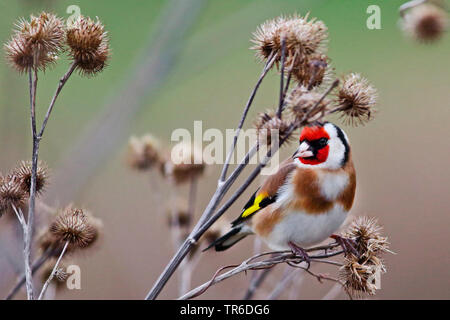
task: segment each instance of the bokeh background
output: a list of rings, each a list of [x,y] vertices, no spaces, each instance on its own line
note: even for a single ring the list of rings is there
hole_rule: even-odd
[[[450,299],[449,239],[450,208],[449,185],[450,181],[449,98],[450,43],[448,35],[432,46],[419,44],[404,36],[398,26],[398,7],[404,1],[321,0],[202,0],[100,1],[0,0],[0,41],[6,42],[16,19],[46,9],[66,18],[68,5],[78,5],[84,15],[101,18],[111,38],[112,58],[104,72],[91,79],[72,76],[59,98],[41,145],[40,156],[52,169],[51,182],[44,200],[49,206],[61,206],[71,202],[89,209],[104,221],[104,236],[97,248],[72,258],[82,269],[82,290],[62,291],[55,297],[61,299],[140,299],[144,297],[172,255],[173,249],[168,232],[166,209],[173,193],[187,198],[187,188],[173,189],[155,172],[144,174],[129,170],[124,159],[128,137],[133,134],[152,133],[169,147],[171,132],[177,128],[193,129],[193,120],[203,120],[203,128],[234,128],[262,67],[249,49],[251,34],[259,24],[278,15],[309,12],[326,23],[330,32],[329,55],[338,74],[354,71],[365,75],[379,90],[379,111],[374,120],[364,127],[344,127],[351,140],[358,178],[357,199],[351,213],[378,217],[397,255],[386,255],[388,271],[382,278],[382,289],[375,298],[388,299]],[[30,158],[31,147],[28,111],[27,78],[14,72],[2,58],[0,65],[0,172],[8,171],[20,160]],[[0,223],[0,292],[7,292],[22,267],[20,238],[11,240],[11,224],[2,219]],[[249,239],[223,253],[205,252],[193,278],[193,285],[207,281],[220,266],[239,262],[253,253],[253,240]],[[42,117],[59,78],[66,70],[68,63],[63,57],[56,67],[39,76],[37,113]],[[241,299],[250,279],[249,274],[239,276],[210,289],[203,298]],[[251,111],[247,127],[257,112],[276,105],[278,90],[277,74],[272,71],[264,82]],[[210,166],[201,181],[196,213],[202,212],[215,187],[220,166]],[[300,299],[320,299],[330,290],[332,283],[321,284],[309,277],[305,277],[297,292]],[[372,3],[381,7],[382,30],[368,30],[366,9]],[[279,267],[269,278],[257,297],[263,299],[280,278],[283,268]],[[248,190],[225,215],[223,219],[233,220],[252,191]],[[176,298],[178,280],[173,279],[162,293],[160,298]],[[292,146],[282,151],[285,156],[291,153]],[[335,270],[319,267],[317,271],[328,272]]]

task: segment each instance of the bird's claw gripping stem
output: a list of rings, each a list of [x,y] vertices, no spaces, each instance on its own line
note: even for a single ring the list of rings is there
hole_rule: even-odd
[[[295,255],[300,257],[306,262],[308,266],[307,269],[309,269],[311,261],[311,259],[307,253],[304,249],[298,246],[292,242],[289,242],[288,244],[292,251]]]

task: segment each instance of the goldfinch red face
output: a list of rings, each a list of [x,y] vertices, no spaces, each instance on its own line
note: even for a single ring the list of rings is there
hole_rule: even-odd
[[[319,125],[304,127],[300,136],[300,145],[293,157],[296,159],[296,164],[300,167],[318,167],[332,169],[337,169],[343,166],[348,161],[349,146],[346,134],[338,127],[331,123],[326,123],[323,125]]]

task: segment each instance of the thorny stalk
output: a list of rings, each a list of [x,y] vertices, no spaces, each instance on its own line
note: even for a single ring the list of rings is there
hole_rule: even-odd
[[[58,258],[52,271],[49,277],[44,284],[44,285],[39,295],[38,300],[41,300],[47,289],[50,283],[53,279],[57,270],[58,270],[58,267],[61,260],[64,255],[69,244],[69,241],[66,241],[61,253]]]

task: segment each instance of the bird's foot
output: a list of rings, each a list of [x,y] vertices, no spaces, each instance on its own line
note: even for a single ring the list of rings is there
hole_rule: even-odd
[[[308,264],[307,269],[309,269],[311,261],[311,259],[307,253],[304,249],[298,246],[292,242],[289,242],[288,244],[292,251],[295,255],[300,257]]]
[[[350,253],[357,257],[361,256],[356,248],[357,245],[355,241],[351,239],[343,237],[342,236],[333,234],[329,237],[333,239],[342,247],[342,248],[346,256]]]

